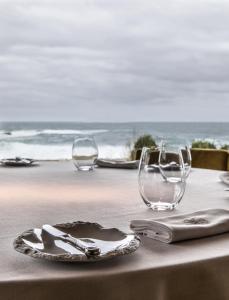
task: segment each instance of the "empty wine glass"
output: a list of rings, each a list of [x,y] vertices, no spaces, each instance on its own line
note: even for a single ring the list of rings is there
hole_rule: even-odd
[[[162,153],[160,149],[153,150],[147,147],[143,148],[139,166],[139,172],[138,176],[139,190],[141,196],[145,204],[149,207],[154,210],[171,210],[175,208],[181,200],[183,196],[185,189],[185,180],[183,175],[184,167],[181,154],[180,153],[178,157],[167,160],[166,165],[170,165],[173,169],[170,171],[165,169],[164,160],[162,162],[162,156],[167,155],[167,153]],[[174,172],[168,174],[166,172]]]
[[[77,169],[77,170],[82,171],[90,171],[94,169],[95,162],[98,157],[98,149],[94,139],[92,136],[83,136],[85,137],[80,137],[75,139],[72,147],[72,156],[73,162]]]

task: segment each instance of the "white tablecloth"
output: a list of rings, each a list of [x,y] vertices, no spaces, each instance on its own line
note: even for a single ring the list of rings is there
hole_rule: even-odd
[[[156,217],[191,212],[201,209],[212,208],[229,208],[229,193],[224,191],[224,186],[218,179],[220,172],[194,169],[190,174],[185,195],[181,203],[175,211],[156,213],[147,208],[139,196],[137,181],[137,170],[96,169],[93,173],[75,172],[71,162],[42,162],[39,167],[23,168],[0,168],[0,300],[62,300],[66,299],[121,300],[149,299],[154,300],[205,300],[229,300],[229,234],[218,235],[214,237],[178,243],[170,245],[143,238],[141,247],[131,255],[93,264],[73,264],[49,262],[31,258],[16,252],[12,247],[13,240],[17,235],[26,230],[47,223],[52,224],[79,220],[99,222],[103,226],[118,227],[129,232],[129,220],[134,219]]]

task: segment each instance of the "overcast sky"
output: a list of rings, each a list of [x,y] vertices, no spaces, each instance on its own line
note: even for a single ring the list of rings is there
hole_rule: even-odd
[[[59,0],[0,0],[0,119],[5,121],[16,120],[109,121],[229,121],[229,0],[182,0],[178,1],[164,0],[99,0],[95,1]]]

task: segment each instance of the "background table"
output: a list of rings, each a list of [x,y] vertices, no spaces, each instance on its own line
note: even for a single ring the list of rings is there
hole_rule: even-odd
[[[52,224],[80,220],[98,222],[105,226],[118,227],[129,232],[129,220],[137,218],[147,218],[184,213],[209,208],[229,208],[229,192],[224,192],[224,186],[219,180],[220,172],[194,169],[191,173],[188,181],[185,195],[179,207],[174,212],[154,212],[147,208],[139,196],[137,182],[137,170],[98,169],[89,173],[75,172],[71,162],[42,162],[39,167],[23,168],[0,168],[0,300],[17,299],[29,300],[96,299],[104,300],[109,299],[128,300],[132,299],[175,300],[203,299],[214,300],[229,299],[229,233],[212,237],[169,245],[143,238],[141,247],[131,255],[93,264],[85,264],[55,263],[31,258],[14,251],[12,244],[15,237],[22,232],[30,228],[39,227],[46,222]]]

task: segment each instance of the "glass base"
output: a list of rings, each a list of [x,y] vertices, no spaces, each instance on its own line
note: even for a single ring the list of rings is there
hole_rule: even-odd
[[[76,170],[81,171],[93,171],[94,169],[94,167],[92,166],[81,166],[76,168],[78,169]]]
[[[162,211],[171,210],[176,209],[174,208],[178,205],[177,204],[165,203],[161,202],[157,202],[155,203],[150,203],[149,207],[153,210],[158,211]]]

